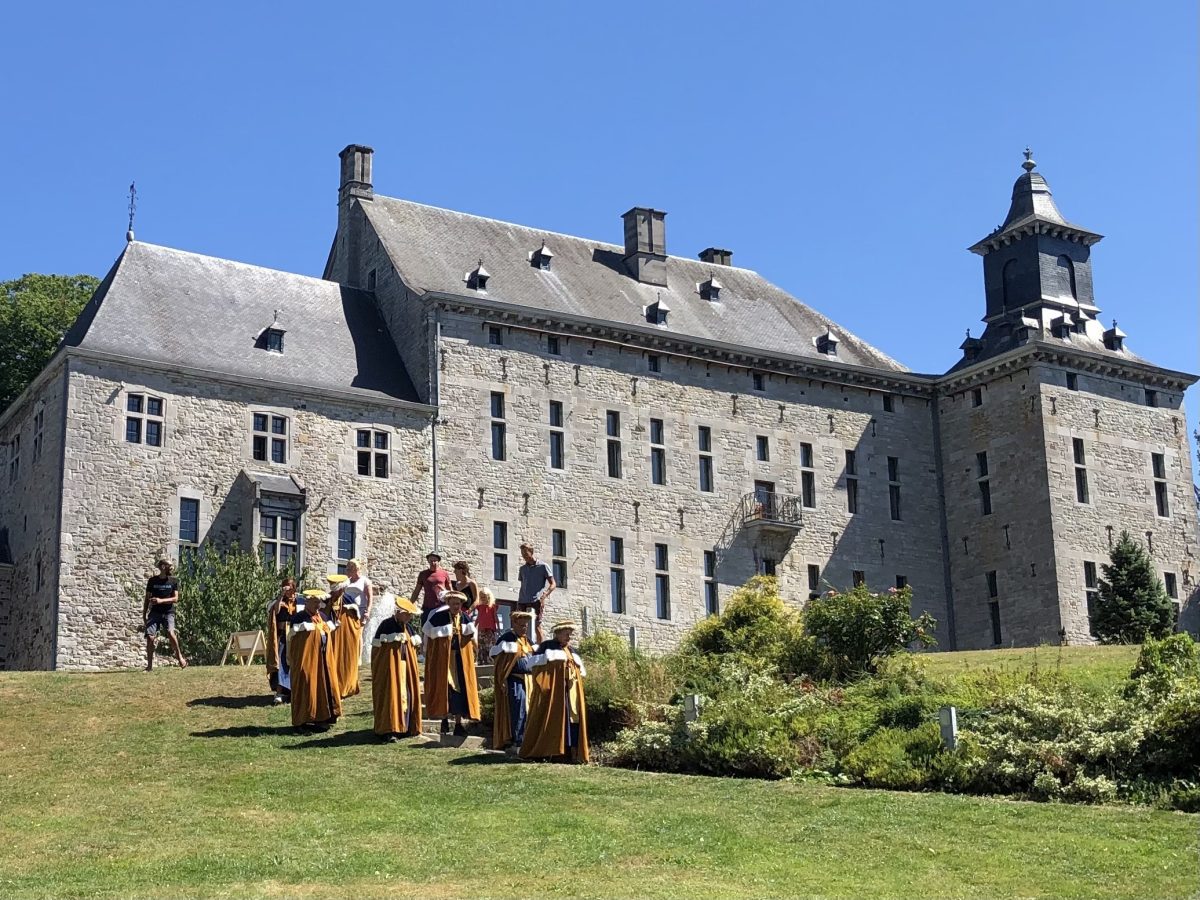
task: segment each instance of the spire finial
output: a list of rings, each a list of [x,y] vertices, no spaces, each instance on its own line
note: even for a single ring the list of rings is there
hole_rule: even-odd
[[[128,242],[134,241],[134,232],[133,228],[136,209],[136,191],[135,182],[131,182],[129,187],[128,228],[126,237]]]
[[[1024,158],[1022,165],[1026,172],[1031,172],[1036,167],[1037,163],[1032,158],[1032,150],[1028,145],[1023,152]]]

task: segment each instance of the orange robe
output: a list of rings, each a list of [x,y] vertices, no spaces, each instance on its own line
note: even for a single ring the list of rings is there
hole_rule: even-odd
[[[507,682],[519,660],[532,654],[534,648],[524,636],[511,635],[517,637],[515,641],[502,640],[491,648],[491,656],[494,666],[494,675],[493,679],[495,704],[492,747],[497,750],[506,747],[514,739],[512,716]],[[529,695],[531,689],[532,677],[527,674],[524,678],[525,684],[525,706],[528,711]]]
[[[291,696],[292,723],[296,726],[313,723],[332,723],[342,714],[341,699],[333,657],[331,636],[335,626],[319,614],[312,616],[303,610],[294,616],[290,622],[287,643],[288,660],[292,683]]]
[[[423,627],[425,638],[425,677],[424,682],[426,713],[430,718],[447,718],[450,714],[450,685],[454,681],[456,692],[464,696],[466,709],[458,713],[470,719],[478,720],[480,716],[477,679],[475,672],[475,627],[470,618],[461,614],[452,618],[446,605],[430,613]]]
[[[525,737],[519,753],[522,758],[554,758],[568,756],[578,762],[587,762],[589,758],[584,688],[585,668],[579,656],[566,648],[561,648],[557,641],[549,640],[540,645],[531,662],[533,688]]]
[[[360,693],[359,669],[361,660],[363,627],[359,617],[338,600],[335,611],[337,627],[332,639],[333,651],[342,698],[353,696]]]
[[[422,716],[417,655],[421,640],[419,636],[410,636],[400,623],[391,624],[385,620],[372,643],[371,659],[374,730],[378,735],[401,734],[414,735],[420,733]]]

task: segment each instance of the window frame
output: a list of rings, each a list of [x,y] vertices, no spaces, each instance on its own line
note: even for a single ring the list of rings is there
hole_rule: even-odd
[[[813,444],[802,441],[800,448],[801,503],[803,508],[816,509],[817,503],[815,480],[815,452]]]
[[[342,519],[338,518],[336,526],[336,535],[335,558],[336,570],[338,574],[346,574],[349,560],[357,556],[358,542],[358,521],[351,519]],[[349,526],[348,547],[344,538],[344,531],[343,526]]]
[[[556,589],[568,590],[568,554],[567,533],[565,529],[551,529],[551,561],[552,573],[556,583]]]
[[[254,461],[268,463],[272,465],[288,465],[291,460],[291,417],[267,410],[251,410],[251,456]],[[282,460],[276,458],[279,449],[282,449]],[[260,416],[263,420],[263,428],[258,428]],[[283,423],[281,431],[276,428],[279,421]],[[260,445],[262,449],[262,455],[258,454]]]
[[[493,557],[493,581],[504,583],[509,581],[508,549],[509,537],[509,531],[508,522],[503,520],[493,520],[493,537],[492,541]]]
[[[283,558],[287,556],[289,563],[294,562],[296,574],[301,570],[301,545],[303,530],[302,513],[269,508],[259,510],[259,553],[264,565],[271,565],[277,573],[284,571]],[[293,527],[293,540],[282,538],[284,522],[290,522]],[[273,532],[269,537],[265,535],[265,522],[271,519]],[[283,551],[284,546],[291,548],[292,552],[286,555]],[[268,547],[272,548],[269,557],[266,551]]]
[[[143,390],[126,392],[124,419],[125,426],[124,443],[141,445],[161,450],[165,444],[165,425],[166,401],[164,397]],[[136,441],[130,438],[130,425],[136,426]],[[157,441],[150,441],[151,425],[157,433]],[[158,413],[150,412],[152,402],[158,404]],[[136,410],[131,405],[135,398],[138,402]]]
[[[355,428],[356,473],[360,477],[373,478],[381,480],[389,480],[391,473],[391,450],[390,433],[382,429],[369,426]],[[379,474],[381,457],[383,473]],[[367,471],[363,472],[365,456]],[[367,444],[362,443],[365,434]],[[383,447],[379,446],[382,437]]]
[[[654,543],[654,558],[655,616],[658,621],[671,621],[672,617],[670,580],[669,561],[669,545],[660,543]]]
[[[624,541],[622,537],[609,535],[609,577],[610,611],[614,614],[623,615],[627,613],[627,595],[625,581],[625,562]]]

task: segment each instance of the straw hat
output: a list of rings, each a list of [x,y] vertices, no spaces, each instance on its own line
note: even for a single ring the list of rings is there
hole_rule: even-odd
[[[313,588],[302,591],[302,596],[307,597],[324,599],[328,596],[325,591],[320,589]]]
[[[450,600],[457,599],[460,603],[465,604],[468,602],[467,598],[463,593],[456,591],[449,591],[442,594],[440,599],[444,602],[448,604]]]
[[[578,624],[572,620],[563,620],[554,624],[551,629],[552,633],[556,633],[559,631],[567,629],[574,630],[578,630]]]
[[[396,599],[396,603],[395,604],[398,610],[404,611],[414,615],[418,613],[418,609],[410,599],[401,597]]]
[[[346,574],[330,573],[325,577],[329,584],[335,586],[344,584],[350,580]]]
[[[536,617],[532,611],[522,610],[511,612],[510,618],[514,622],[519,619],[524,620],[532,620]]]

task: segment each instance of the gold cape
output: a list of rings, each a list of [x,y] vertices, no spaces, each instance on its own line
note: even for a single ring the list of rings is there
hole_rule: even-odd
[[[455,634],[459,635],[458,657],[462,662],[465,684],[461,685],[455,684],[455,689],[466,695],[469,719],[478,720],[480,716],[477,679],[475,672],[475,660],[476,646],[473,634],[464,638],[461,633],[465,619],[461,616],[451,623],[454,631],[445,637],[426,637],[425,672],[424,682],[426,713],[427,717],[439,719],[449,717],[449,690],[451,679],[457,680],[457,673],[452,665],[454,661],[451,648]]]
[[[338,626],[332,637],[333,652],[342,699],[360,694],[359,671],[362,648],[362,639],[363,627],[357,616],[343,608],[339,602],[336,617]]]
[[[371,654],[372,694],[375,733],[380,735],[397,734],[418,734],[421,729],[420,689],[418,683],[414,691],[413,681],[416,674],[417,647],[410,643],[411,637],[406,632],[396,632],[373,641]],[[409,719],[410,711],[415,713],[411,725]]]
[[[542,663],[543,653],[536,654],[532,676],[533,688],[524,740],[519,755],[523,758],[552,758],[564,756],[569,752],[576,762],[587,762],[589,758],[583,671],[574,661],[574,655],[569,651],[552,651],[556,657],[564,654],[566,658],[547,659]],[[567,748],[566,741],[569,703],[571,711],[578,717],[578,746]]]
[[[291,693],[292,725],[326,722],[341,715],[340,694],[330,640],[322,651],[321,634],[329,634],[329,624],[322,620],[289,626],[287,649],[292,686]]]
[[[495,704],[492,748],[499,750],[513,741],[513,724],[510,719],[510,711],[507,694],[507,681],[519,659],[532,654],[533,648],[528,639],[522,636],[517,639],[517,652],[508,652],[498,653],[494,658],[494,675],[493,679]],[[528,709],[532,678],[525,675],[526,689],[526,708]]]

